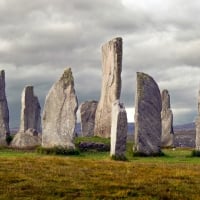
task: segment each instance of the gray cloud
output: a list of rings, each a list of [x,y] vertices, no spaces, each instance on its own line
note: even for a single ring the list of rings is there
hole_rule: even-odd
[[[136,71],[143,71],[153,76],[158,83],[161,89],[168,88],[171,94],[171,101],[175,114],[175,123],[183,123],[194,120],[196,114],[197,94],[199,83],[200,62],[199,57],[200,47],[200,24],[199,20],[200,10],[200,2],[197,0],[190,1],[184,0],[154,0],[150,1],[142,0],[138,1],[124,0],[98,0],[94,1],[90,0],[71,0],[67,1],[63,0],[38,0],[32,1],[20,0],[16,1],[10,0],[2,0],[0,3],[0,66],[6,70],[7,88],[7,94],[10,107],[11,117],[11,126],[18,126],[19,122],[20,98],[22,89],[26,85],[35,85],[35,92],[39,97],[42,105],[48,91],[53,83],[57,80],[62,73],[65,67],[71,66],[74,74],[76,91],[80,102],[90,99],[98,99],[100,95],[101,81],[101,45],[114,37],[119,36],[123,37],[124,45],[123,51],[122,94],[122,101],[125,102],[125,106],[129,108],[134,106],[134,99]]]

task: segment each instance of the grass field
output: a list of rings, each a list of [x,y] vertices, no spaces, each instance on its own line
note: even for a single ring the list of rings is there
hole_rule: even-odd
[[[0,149],[0,199],[34,199],[45,199],[97,199],[148,199],[157,200],[161,199],[165,200],[169,199],[171,200],[175,199],[188,200],[192,199],[196,200],[200,199],[200,158],[191,157],[191,149],[180,149],[172,150],[168,149],[164,150],[166,156],[162,157],[132,157],[132,144],[128,142],[127,149],[127,155],[128,161],[124,162],[120,161],[114,161],[109,158],[109,152],[81,152],[80,155],[72,156],[53,156],[41,155],[34,152],[16,151],[9,149]]]

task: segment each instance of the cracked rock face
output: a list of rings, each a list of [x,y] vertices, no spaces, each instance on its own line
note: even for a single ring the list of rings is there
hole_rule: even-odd
[[[98,102],[96,101],[89,101],[82,103],[80,107],[81,121],[81,128],[82,136],[94,136],[94,132],[95,116],[96,110]]]
[[[75,135],[76,115],[77,110],[78,106],[78,103],[74,87],[74,79],[72,73],[71,68],[67,68],[64,72],[60,79],[53,85],[48,94],[46,98],[44,107],[43,116],[42,126],[43,130],[42,139],[42,147],[48,147],[61,146],[67,148],[75,148],[73,141]]]
[[[136,99],[135,100],[135,147],[134,151],[140,154],[148,155],[159,154],[161,150],[161,111],[162,107],[160,91],[158,86],[157,84],[153,79],[153,78],[146,74],[139,72],[138,71],[137,75]]]
[[[22,94],[21,102],[22,106],[21,111],[21,119],[20,128],[20,132],[24,132],[28,129],[34,129],[39,132],[41,132],[41,109],[39,101],[37,96],[34,95],[34,87],[32,86],[26,86],[23,91]]]
[[[0,73],[0,145],[7,145],[6,140],[7,135],[11,134],[10,133],[9,126],[9,112],[7,100],[6,96],[5,87],[5,74],[4,70],[1,70]]]
[[[112,118],[111,137],[111,148],[110,155],[113,156],[125,156],[126,146],[127,132],[128,128],[127,121],[127,114],[125,109],[123,105],[119,103],[119,100],[117,100],[113,103],[112,108]]]
[[[121,82],[122,60],[122,38],[115,38],[102,46],[102,69],[103,73],[102,78],[102,82],[101,95],[100,100],[97,107],[95,121],[95,126],[94,135],[102,137],[109,138],[111,133],[111,122],[112,104],[115,100],[120,99],[121,87]]]
[[[199,90],[198,103],[198,115],[196,119],[196,150],[199,151],[200,151],[200,92]]]
[[[170,96],[168,90],[163,90],[161,95],[162,103],[161,119],[162,121],[162,130],[161,143],[162,147],[173,147],[174,145],[174,139],[173,122],[173,114],[171,109],[170,108]]]

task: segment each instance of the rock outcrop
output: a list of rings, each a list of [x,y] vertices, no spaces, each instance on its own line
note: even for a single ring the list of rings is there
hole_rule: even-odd
[[[43,116],[42,126],[43,130],[42,139],[42,147],[49,147],[60,146],[66,148],[75,148],[73,141],[75,135],[76,115],[77,110],[78,106],[78,103],[74,87],[74,79],[72,73],[71,68],[67,68],[64,72],[60,79],[53,85],[48,94],[46,98],[44,107]]]
[[[113,156],[117,158],[121,158],[125,157],[126,145],[127,133],[128,129],[127,118],[127,114],[125,109],[123,105],[119,103],[119,100],[117,100],[113,103],[112,108],[112,117],[111,136],[111,148],[110,155]]]
[[[196,127],[196,150],[199,151],[200,151],[200,92],[199,90],[198,103],[198,115],[196,121],[196,125],[195,123]]]
[[[21,119],[20,128],[20,132],[24,132],[28,129],[34,129],[39,132],[41,132],[41,109],[39,101],[37,96],[34,95],[34,87],[32,86],[26,86],[23,91],[22,93],[21,102]]]
[[[161,148],[161,111],[162,107],[160,91],[158,86],[157,84],[153,79],[153,78],[146,74],[139,72],[137,74],[137,85],[136,89],[135,108],[135,145],[134,150],[136,154],[141,154],[149,156],[151,155],[160,154]]]
[[[7,100],[6,96],[5,87],[5,74],[4,70],[1,70],[0,73],[0,146],[2,146],[7,145],[6,141],[6,137],[10,134],[9,125],[9,112]]]
[[[174,147],[174,139],[173,122],[173,114],[171,109],[170,108],[170,96],[168,90],[163,90],[161,95],[162,103],[161,119],[162,121],[162,128],[161,143],[162,147]]]
[[[102,137],[109,138],[111,133],[111,120],[112,104],[115,100],[120,99],[121,87],[121,82],[122,60],[122,38],[115,38],[102,46],[102,72],[103,70],[102,84],[101,95],[100,100],[97,107],[95,120],[95,124],[94,135]]]
[[[81,130],[82,136],[94,136],[94,132],[95,116],[98,102],[96,101],[88,101],[83,103],[82,103],[80,107],[81,124]]]
[[[21,149],[31,149],[41,145],[42,139],[41,134],[39,134],[35,129],[29,128],[31,129],[28,129],[24,132],[20,132],[16,134],[12,142],[11,143],[11,147]]]

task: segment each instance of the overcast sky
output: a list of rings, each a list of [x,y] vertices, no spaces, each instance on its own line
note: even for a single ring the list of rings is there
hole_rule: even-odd
[[[21,93],[25,85],[35,85],[35,94],[39,97],[42,107],[46,95],[54,82],[59,78],[67,66],[71,66],[75,80],[75,88],[80,103],[87,100],[99,99],[101,87],[101,45],[113,38],[119,36],[123,38],[123,56],[122,89],[121,100],[128,109],[129,122],[133,120],[134,113],[132,109],[134,105],[135,84],[136,72],[141,71],[147,73],[153,77],[161,89],[168,89],[171,95],[171,104],[174,114],[175,125],[194,121],[197,113],[197,96],[200,83],[200,0],[194,0],[113,0],[20,0],[0,0],[0,69],[6,69],[6,89],[10,112],[10,127],[19,126],[21,102],[20,104]]]

